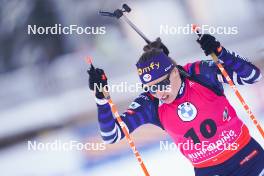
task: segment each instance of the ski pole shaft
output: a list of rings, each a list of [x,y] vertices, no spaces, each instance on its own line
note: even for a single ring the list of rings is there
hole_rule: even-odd
[[[121,118],[119,114],[116,106],[113,102],[110,96],[109,92],[103,91],[103,93],[110,106],[112,113],[115,117],[123,132],[134,154],[137,159],[137,160],[145,175],[146,176],[150,176],[146,167],[143,161],[141,156],[136,148],[135,144],[130,135],[127,129],[125,124]],[[91,68],[95,69],[94,68],[91,58],[87,58],[87,63],[90,64]]]
[[[113,113],[117,120],[127,140],[134,154],[137,159],[137,160],[145,175],[145,176],[149,176],[149,174],[145,165],[143,161],[141,156],[135,146],[135,144],[131,137],[132,136],[130,136],[125,124],[121,118],[117,110],[117,108],[110,97],[108,93],[109,92],[103,92],[111,108],[112,113]]]
[[[131,9],[127,4],[123,4],[122,7],[122,9],[117,9],[113,12],[99,11],[99,13],[101,16],[105,16],[112,17],[119,19],[122,18],[122,20],[126,22],[136,33],[140,35],[147,44],[150,44],[151,42],[144,34],[142,31],[140,31],[138,27],[133,23],[129,20],[129,18],[123,13],[128,12],[128,14],[131,10]]]
[[[257,128],[264,140],[264,133],[263,129],[258,121],[252,112],[250,108],[240,93],[237,88],[234,84],[233,82],[224,68],[222,64],[220,64],[216,55],[214,54],[216,53],[212,53],[211,56],[217,65],[220,70],[222,74],[225,78],[230,86],[234,91],[237,97],[248,114],[250,118],[253,122],[254,124]]]
[[[224,77],[227,81],[230,86],[234,91],[237,97],[245,110],[248,114],[253,123],[256,127],[260,133],[264,140],[264,131],[261,125],[252,112],[251,109],[245,101],[241,94],[240,93],[237,88],[234,84],[232,80],[223,66],[219,61],[219,60],[215,53],[211,53],[212,60],[214,61]],[[194,24],[193,29],[197,34],[200,37],[202,35],[197,29],[197,25],[196,27]]]
[[[124,18],[122,19],[130,26],[144,39],[147,44],[151,43],[151,41],[145,36],[143,32],[141,32],[135,24],[134,24],[123,14],[124,15],[120,18]]]

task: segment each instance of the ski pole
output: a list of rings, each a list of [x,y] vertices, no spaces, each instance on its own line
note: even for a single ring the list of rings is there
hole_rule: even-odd
[[[253,123],[256,127],[260,133],[264,140],[264,133],[263,129],[258,121],[252,112],[251,109],[245,101],[241,94],[240,93],[230,77],[221,63],[220,63],[218,58],[214,52],[213,52],[209,55],[211,55],[213,61],[215,62],[222,74],[225,78],[230,86],[234,91],[237,97],[244,108],[248,114]],[[202,34],[197,30],[198,26],[197,25],[193,25],[192,27],[194,32],[200,37]],[[217,49],[221,51],[222,47],[221,46]]]
[[[147,44],[151,43],[151,41],[145,36],[143,32],[138,29],[136,25],[131,22],[126,16],[127,15],[122,14],[124,15],[122,17],[124,21],[131,27],[144,39]]]
[[[127,13],[131,12],[131,8],[126,4],[123,4],[121,9],[116,9],[114,12],[100,11],[99,12],[100,15],[103,16],[114,17],[112,18],[120,19],[120,18],[128,24],[143,40],[148,44],[152,43],[151,42],[141,30],[130,20],[129,19],[125,14],[125,12]],[[162,48],[164,53],[168,55],[169,53],[169,51],[167,47],[162,43],[161,44],[161,48]]]
[[[103,88],[103,93],[110,106],[111,110],[122,130],[134,154],[137,159],[137,160],[145,175],[146,176],[150,176],[144,163],[141,156],[136,148],[135,144],[130,135],[127,129],[125,124],[121,118],[119,114],[116,106],[113,102],[108,91],[105,91]],[[95,69],[92,63],[92,59],[89,57],[87,57],[86,62],[90,65],[91,69]]]
[[[131,9],[127,4],[123,4],[122,7],[122,9],[117,9],[113,12],[99,11],[99,14],[102,16],[114,17],[118,19],[122,18],[134,31],[142,37],[147,44],[151,43],[151,42],[145,35],[142,31],[140,31],[138,27],[128,19],[124,13],[124,12],[128,12],[128,14],[131,10]]]

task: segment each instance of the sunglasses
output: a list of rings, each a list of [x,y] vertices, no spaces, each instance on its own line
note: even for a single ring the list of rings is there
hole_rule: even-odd
[[[143,84],[143,89],[147,92],[151,93],[152,94],[156,94],[157,91],[166,91],[170,86],[170,76],[173,69],[171,69],[171,70],[165,79],[157,83],[150,86],[144,86]]]

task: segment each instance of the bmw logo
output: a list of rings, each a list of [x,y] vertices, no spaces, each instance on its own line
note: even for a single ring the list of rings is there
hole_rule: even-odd
[[[181,120],[186,121],[191,121],[195,118],[197,114],[197,110],[195,106],[191,103],[189,102],[185,102],[179,105],[177,110],[178,112],[177,111],[179,118],[180,116]]]

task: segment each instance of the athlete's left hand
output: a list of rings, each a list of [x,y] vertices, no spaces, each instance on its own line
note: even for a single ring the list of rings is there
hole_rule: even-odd
[[[199,43],[205,54],[207,56],[212,53],[214,52],[217,56],[221,54],[222,49],[221,45],[219,41],[217,41],[215,37],[209,34],[204,34],[200,36],[197,40],[198,44]]]

